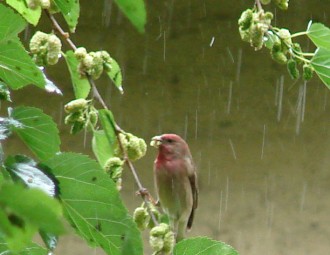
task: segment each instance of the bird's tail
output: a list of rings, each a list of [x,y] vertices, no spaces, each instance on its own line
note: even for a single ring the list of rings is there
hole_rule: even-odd
[[[195,209],[193,208],[189,217],[187,225],[187,230],[190,230],[191,229],[194,218]]]

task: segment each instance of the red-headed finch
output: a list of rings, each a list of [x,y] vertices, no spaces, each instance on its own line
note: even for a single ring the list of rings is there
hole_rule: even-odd
[[[158,154],[156,159],[154,162],[154,173],[156,190],[160,204],[163,209],[169,216],[171,226],[176,235],[176,241],[182,240],[185,236],[186,230],[191,228],[193,222],[195,209],[197,208],[198,198],[197,176],[196,171],[188,145],[181,137],[175,134],[163,134],[163,135],[152,137],[151,145],[158,148]]]

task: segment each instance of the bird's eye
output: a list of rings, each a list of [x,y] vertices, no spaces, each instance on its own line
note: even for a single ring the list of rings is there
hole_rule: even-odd
[[[165,140],[167,141],[165,142],[172,143],[173,141],[173,140],[169,138]]]

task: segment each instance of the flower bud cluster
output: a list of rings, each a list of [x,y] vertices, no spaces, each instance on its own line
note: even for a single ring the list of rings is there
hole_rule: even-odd
[[[120,191],[122,187],[121,185],[122,183],[122,173],[123,169],[124,161],[118,157],[112,157],[108,159],[104,166],[104,168],[107,174],[109,174],[110,178],[116,183],[117,189],[118,190]]]
[[[61,49],[62,45],[60,40],[56,35],[52,34],[48,34],[38,31],[33,36],[30,41],[29,47],[31,52],[33,56],[33,59],[37,65],[42,66],[53,65],[57,63],[59,58],[61,55]]]
[[[79,62],[78,69],[79,72],[82,77],[86,76],[87,73],[90,76],[95,80],[99,78],[105,69],[106,73],[107,72],[111,70],[111,67],[112,59],[109,54],[109,53],[105,51],[101,51],[91,52],[88,53],[84,47],[78,47],[75,52],[75,56]]]
[[[274,15],[270,12],[266,12],[266,13],[262,10],[258,11],[255,9],[246,9],[241,15],[238,21],[239,28],[239,32],[242,40],[250,43],[252,47],[256,50],[260,50],[262,48],[264,41],[263,39],[265,34],[268,30]]]
[[[38,8],[39,6],[43,9],[50,9],[51,6],[53,1],[51,0],[27,0],[27,4],[29,8],[33,10]]]
[[[91,103],[91,101],[89,100],[84,99],[80,98],[69,102],[69,103],[65,105],[64,109],[68,114],[65,119],[65,124],[67,124],[71,125],[71,133],[74,134],[80,131],[84,128],[92,128],[92,129],[96,126],[98,119],[98,113],[97,111]]]
[[[145,142],[142,138],[137,137],[130,133],[119,133],[119,138],[123,147],[123,148],[126,152],[128,157],[131,161],[135,161],[139,159],[145,155],[146,154],[147,146]],[[121,150],[121,148],[117,147],[115,153],[117,156],[123,158],[123,154]]]
[[[159,225],[151,229],[150,234],[149,242],[154,252],[153,254],[164,254],[168,255],[172,253],[174,245],[175,245],[175,237],[174,232],[170,230],[170,226],[169,225],[164,223],[160,223]]]

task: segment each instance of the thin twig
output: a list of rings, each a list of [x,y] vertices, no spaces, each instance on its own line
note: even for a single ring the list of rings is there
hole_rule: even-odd
[[[148,212],[155,225],[159,225],[159,224],[154,213],[152,212],[150,203],[154,203],[152,197],[145,187],[144,188],[137,174],[137,172],[134,166],[127,156],[127,153],[118,135],[123,132],[123,131],[117,123],[114,123],[114,128],[119,146],[124,156],[124,160],[126,164],[130,170],[138,187],[138,192],[145,203],[147,207]],[[52,23],[54,28],[60,35],[69,45],[71,49],[75,51],[77,48],[76,46],[70,38],[70,34],[64,31],[53,15],[47,10],[44,10]],[[95,98],[98,100],[104,109],[109,109],[100,94],[97,88],[93,79],[87,74],[85,74],[92,88],[93,96]]]
[[[262,11],[263,10],[262,6],[260,2],[260,0],[256,0],[255,3],[256,4],[259,11]]]

